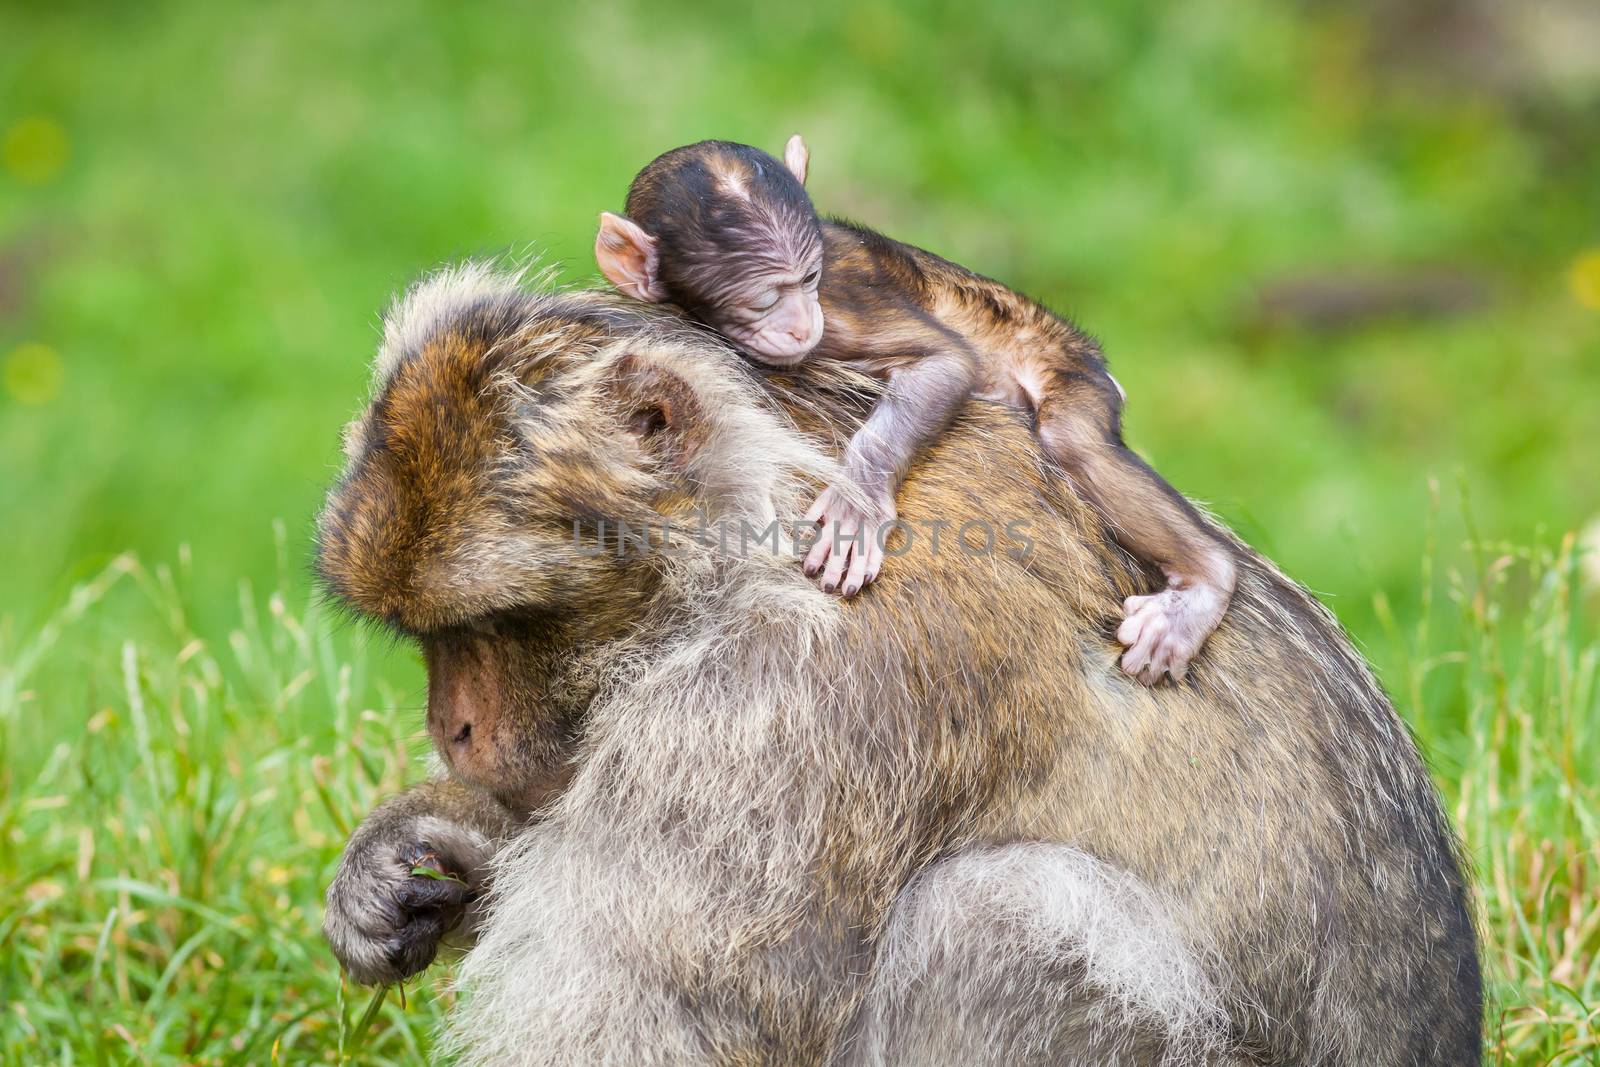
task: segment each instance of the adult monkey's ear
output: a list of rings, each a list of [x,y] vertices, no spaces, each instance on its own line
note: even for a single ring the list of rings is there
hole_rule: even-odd
[[[784,162],[786,166],[801,184],[805,184],[808,172],[809,152],[800,134],[795,134],[787,141],[784,152]]]
[[[704,408],[694,388],[683,377],[660,362],[645,356],[627,354],[618,361],[613,385],[624,427],[644,451],[674,466],[684,466],[707,442],[710,435]]]
[[[638,300],[652,303],[666,301],[666,293],[659,279],[657,241],[641,227],[625,217],[608,212],[602,212],[595,247],[596,260],[603,275],[623,293]]]

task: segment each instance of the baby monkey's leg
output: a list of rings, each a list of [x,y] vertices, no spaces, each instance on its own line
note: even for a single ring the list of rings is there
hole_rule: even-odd
[[[1235,588],[1236,570],[1230,548],[1213,533],[1185,499],[1121,442],[1115,423],[1115,400],[1082,385],[1051,391],[1041,398],[1037,428],[1047,454],[1065,471],[1080,494],[1101,514],[1120,543],[1135,556],[1159,566],[1167,579],[1167,589],[1154,595],[1128,597],[1124,603],[1125,619],[1116,636],[1128,648],[1121,660],[1122,670],[1147,685],[1155,685],[1167,672],[1181,681],[1193,657],[1221,621]]]

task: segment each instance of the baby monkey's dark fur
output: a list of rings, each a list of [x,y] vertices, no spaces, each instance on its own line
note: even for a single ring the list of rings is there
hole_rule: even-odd
[[[847,475],[867,494],[875,511],[860,513],[847,496],[829,489],[810,516],[859,538],[845,547],[825,534],[807,560],[808,572],[826,567],[822,584],[852,594],[877,575],[885,526],[895,518],[894,496],[911,462],[946,426],[969,395],[1031,411],[1043,449],[1133,555],[1162,569],[1169,587],[1155,596],[1129,598],[1118,637],[1127,647],[1122,669],[1152,685],[1168,672],[1178,678],[1220,620],[1234,591],[1235,571],[1231,550],[1212,534],[1187,501],[1122,442],[1122,393],[1094,340],[1032,299],[941,258],[845,220],[819,219],[805,191],[806,151],[798,136],[789,142],[784,162],[750,146],[710,140],[669,151],[642,170],[628,191],[626,220],[604,215],[596,253],[606,274],[631,296],[676,303],[768,364],[787,365],[808,357],[838,360],[886,381],[885,393],[843,457]]]

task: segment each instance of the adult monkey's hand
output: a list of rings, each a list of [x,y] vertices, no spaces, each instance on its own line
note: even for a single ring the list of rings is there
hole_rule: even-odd
[[[334,953],[351,977],[364,984],[399,982],[421,971],[434,960],[443,937],[469,920],[469,910],[486,889],[492,852],[518,824],[510,811],[456,782],[443,779],[422,784],[380,806],[361,824],[348,843],[327,894],[324,933]]]

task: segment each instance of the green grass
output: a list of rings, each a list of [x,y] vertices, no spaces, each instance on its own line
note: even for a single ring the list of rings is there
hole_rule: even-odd
[[[419,776],[423,741],[416,667],[395,671],[406,683],[395,689],[375,675],[362,648],[292,593],[240,590],[237,626],[207,638],[193,631],[185,605],[189,566],[148,568],[124,556],[79,588],[43,626],[0,647],[0,900],[0,1055],[6,1063],[422,1063],[449,995],[440,969],[381,1001],[366,1028],[371,993],[345,987],[319,933],[321,897],[347,831],[375,801]],[[1429,601],[1419,625],[1395,628],[1380,650],[1389,684],[1429,751],[1481,882],[1482,929],[1492,995],[1487,1062],[1527,1064],[1600,1063],[1600,782],[1600,639],[1583,619],[1580,569],[1569,538],[1556,552],[1476,543],[1422,582]],[[53,675],[94,711],[80,728],[65,730],[36,680]],[[104,615],[143,617],[153,637],[135,642],[95,626]]]
[[[1565,532],[1600,521],[1593,429],[1600,424],[1600,89],[1592,27],[1517,20],[1577,4],[1494,5],[1493,69],[1440,65],[1460,36],[1403,19],[1452,4],[1252,0],[1004,5],[836,0],[783,7],[683,0],[356,6],[155,2],[8,6],[0,35],[0,711],[0,1039],[9,1060],[265,1062],[333,1057],[367,1005],[346,1002],[315,930],[319,896],[346,822],[415,771],[423,680],[409,649],[367,646],[308,609],[309,520],[338,464],[338,428],[363,397],[379,307],[422,269],[465,254],[541,253],[570,281],[591,277],[592,226],[643,162],[669,146],[715,135],[776,147],[796,129],[811,141],[816,201],[1001,278],[1075,316],[1102,340],[1130,396],[1128,435],[1169,476],[1328,600],[1375,661],[1425,742],[1481,871],[1504,1045],[1517,1063],[1593,1059],[1597,911],[1595,593],[1579,594]],[[1370,318],[1330,331],[1262,320],[1258,294],[1305,272],[1406,278],[1439,267],[1477,278],[1488,298],[1456,314]],[[387,999],[360,1055],[415,1062],[438,1006],[422,986],[405,1009]],[[1471,486],[1477,530],[1447,506],[1428,524],[1433,481]]]
[[[1410,634],[1395,628],[1382,653],[1396,665],[1385,678],[1434,765],[1479,882],[1480,919],[1490,990],[1487,1060],[1494,1063],[1563,1064],[1600,1063],[1600,814],[1600,642],[1591,619],[1596,582],[1585,576],[1571,536],[1555,551],[1472,541],[1460,568],[1449,568],[1436,584],[1425,567],[1423,619]],[[1446,598],[1436,614],[1431,597],[1441,590]],[[1440,630],[1461,635],[1461,640],[1439,641]]]
[[[189,566],[149,568],[122,556],[87,583],[41,629],[0,652],[0,753],[6,757],[0,788],[0,831],[8,845],[0,862],[0,1052],[6,1063],[238,1063],[337,1061],[352,1048],[369,992],[345,986],[319,935],[321,899],[343,840],[365,810],[418,775],[415,692],[391,690],[369,679],[364,655],[349,652],[313,608],[291,603],[280,589],[259,598],[247,584],[239,590],[238,626],[207,641],[192,630],[182,593]],[[437,1002],[424,986],[403,1008],[390,997],[360,1062],[424,1062]],[[68,742],[33,680],[59,671],[80,677],[77,689],[94,712]],[[95,633],[97,615],[142,615],[154,637],[140,642]]]

